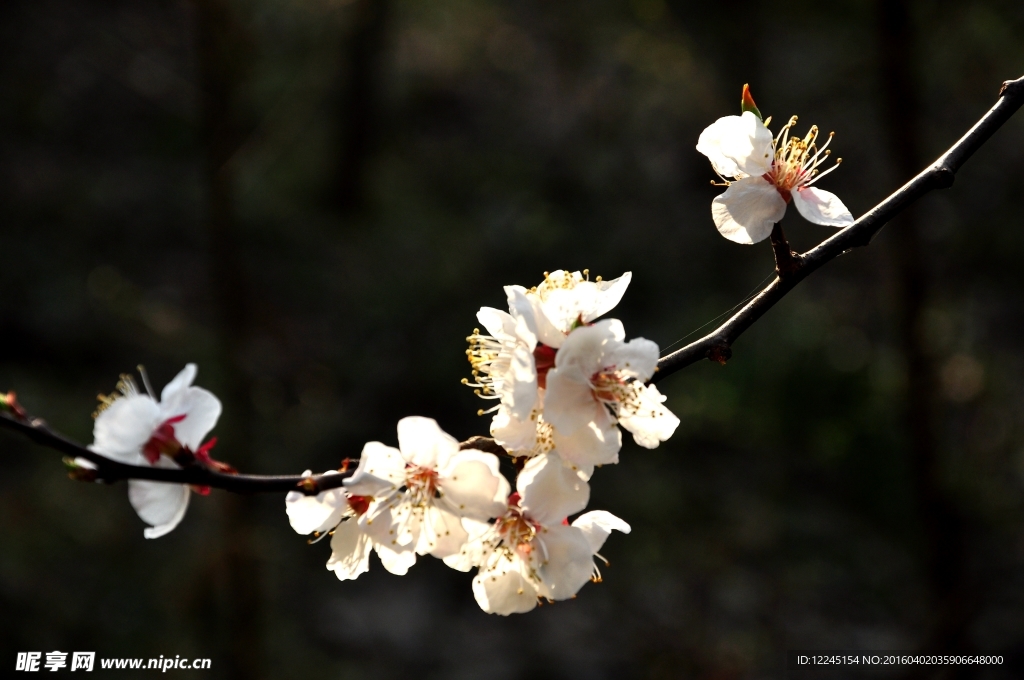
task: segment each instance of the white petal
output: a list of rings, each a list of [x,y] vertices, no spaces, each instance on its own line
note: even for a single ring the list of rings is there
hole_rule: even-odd
[[[553,435],[555,450],[570,467],[582,472],[584,478],[589,478],[593,471],[594,466],[618,463],[622,441],[621,430],[610,419],[599,422],[591,422],[587,426],[579,428],[570,436],[563,435],[555,428]]]
[[[555,357],[555,368],[579,366],[582,372],[588,375],[606,366],[605,357],[618,350],[625,338],[625,332],[621,321],[614,319],[605,319],[592,325],[577,328],[570,333]]]
[[[556,454],[548,453],[529,459],[517,479],[517,490],[521,496],[520,505],[529,517],[545,526],[559,525],[567,516],[582,510],[588,503],[590,491],[589,485],[575,471],[564,465]]]
[[[725,238],[738,243],[748,244],[759,242],[769,236],[775,223],[781,221],[786,209],[786,203],[773,184],[759,176],[741,178],[731,183],[725,192],[715,198],[712,205],[712,216],[718,230]]]
[[[512,352],[509,369],[503,379],[499,393],[503,404],[507,405],[514,415],[521,419],[527,418],[536,406],[538,398],[538,377],[533,352],[525,344],[518,344]]]
[[[343,523],[335,530],[331,540],[332,553],[327,563],[327,569],[333,571],[340,580],[353,580],[369,569],[369,557],[371,549],[371,542],[368,536],[362,532],[357,522],[350,520]]]
[[[592,553],[596,553],[601,549],[613,529],[626,534],[630,533],[631,527],[623,520],[608,512],[599,510],[585,513],[579,516],[571,525],[581,530],[586,537]]]
[[[696,149],[701,153],[707,156],[718,173],[726,177],[738,177],[742,174],[756,176],[764,174],[770,170],[773,152],[771,131],[751,112],[745,112],[740,116],[727,116],[719,119],[701,132]]]
[[[494,308],[486,307],[482,307],[477,314],[477,319],[481,325],[485,328],[488,334],[497,339],[509,339],[515,337],[516,320],[510,314]]]
[[[381,542],[400,546],[406,546],[417,549],[423,546],[424,550],[419,554],[426,554],[429,550],[428,544],[433,545],[430,525],[425,526],[423,521],[425,510],[421,508],[412,506],[408,492],[401,495],[401,502],[395,504],[391,509],[393,538],[389,541],[375,538]]]
[[[532,352],[538,342],[556,348],[560,346],[564,338],[564,332],[559,325],[547,316],[538,301],[534,301],[522,286],[506,286],[504,290],[507,295],[511,314],[517,319],[517,335],[529,343]]]
[[[396,551],[382,544],[374,544],[374,547],[382,564],[387,571],[395,575],[405,575],[411,567],[415,564],[417,556],[416,552],[411,549]]]
[[[393,509],[402,505],[396,498],[389,498],[384,502],[372,502],[366,512],[357,519],[360,529],[373,540],[374,544],[383,544],[397,550],[408,544],[408,540],[400,546],[398,542],[398,521]],[[402,518],[406,518],[407,514],[404,510],[400,513]]]
[[[459,451],[459,444],[457,440],[441,430],[436,421],[430,418],[411,416],[400,419],[397,427],[400,452],[404,460],[415,465],[427,468],[434,468],[445,465],[450,456]]]
[[[368,442],[363,448],[357,468],[351,477],[344,481],[345,488],[355,495],[375,497],[394,492],[405,480],[405,462],[398,450],[378,442]]]
[[[541,576],[540,594],[552,600],[565,600],[576,594],[594,573],[593,553],[586,537],[579,528],[560,525],[546,528],[533,539],[535,559],[540,560],[539,572]]]
[[[213,429],[222,411],[222,405],[217,397],[205,389],[196,387],[189,387],[184,390],[174,393],[175,399],[171,402],[161,402],[161,417],[163,421],[184,414],[184,419],[173,424],[176,439],[184,446],[194,451],[199,448],[207,434]]]
[[[550,369],[547,378],[547,388],[545,396],[544,417],[558,431],[569,436],[593,422],[603,422],[607,417],[607,413],[594,397],[592,389],[583,372],[575,367],[565,369]]]
[[[331,489],[314,496],[308,496],[296,491],[289,492],[286,496],[286,511],[291,526],[297,533],[305,535],[317,531],[326,531],[336,526],[349,506],[344,493],[341,489]],[[311,475],[311,470],[306,470],[302,475],[307,476]],[[338,473],[334,470],[323,473],[327,475]]]
[[[431,505],[427,510],[428,521],[424,523],[415,551],[420,554],[430,554],[438,558],[442,558],[459,553],[468,538],[468,533],[463,526],[460,517],[446,509]]]
[[[459,571],[468,572],[473,568],[484,564],[492,552],[492,543],[498,539],[493,524],[463,517],[462,524],[468,535],[466,541],[457,553],[442,558],[446,565]]]
[[[536,607],[537,601],[537,589],[534,583],[522,575],[523,565],[518,557],[508,558],[501,554],[487,570],[483,569],[474,577],[472,586],[475,599],[483,611],[504,616],[515,613],[524,613]]]
[[[583,323],[589,323],[606,313],[616,306],[623,296],[631,280],[631,272],[626,272],[621,276],[612,280],[597,282],[590,282],[588,288],[593,290],[591,298],[581,312]]]
[[[637,444],[648,449],[656,448],[661,441],[665,441],[672,436],[679,423],[679,419],[663,405],[666,397],[660,393],[654,385],[638,385],[638,403],[633,407],[624,407],[619,414],[619,424],[632,433]]]
[[[120,397],[98,415],[94,423],[94,441],[89,449],[124,463],[134,464],[143,446],[150,438],[160,422],[160,408],[153,399],[145,395],[136,395]]]
[[[442,498],[450,509],[460,516],[481,520],[496,517],[504,513],[510,491],[510,484],[499,471],[499,461],[495,455],[475,450],[464,450],[453,456],[447,467],[439,472],[438,485]]]
[[[161,394],[161,402],[174,402],[181,397],[186,390],[192,385],[197,373],[197,366],[193,363],[189,363],[184,368],[174,379],[165,386]]]
[[[643,338],[635,338],[617,347],[610,352],[606,360],[606,364],[613,366],[625,377],[633,377],[645,382],[653,375],[659,358],[659,349],[657,343]]]
[[[829,192],[812,187],[806,187],[791,192],[794,204],[801,215],[810,222],[826,226],[843,227],[853,223],[854,219],[851,213],[837,196]]]
[[[513,416],[505,406],[501,406],[493,417],[490,428],[490,432],[495,441],[515,456],[532,455],[537,441],[537,422],[536,418],[521,420]]]
[[[624,338],[624,330],[620,321],[613,319],[606,319],[589,326],[577,328],[571,332],[555,356],[555,367],[548,372],[544,402],[544,419],[564,435],[571,436],[576,430],[593,422],[604,423],[607,419],[607,413],[594,396],[589,380],[590,376],[606,367],[605,358],[619,348]]]
[[[129,480],[129,501],[141,519],[153,527],[144,530],[144,537],[154,539],[169,533],[178,525],[185,515],[189,500],[190,490],[186,485],[140,480]]]

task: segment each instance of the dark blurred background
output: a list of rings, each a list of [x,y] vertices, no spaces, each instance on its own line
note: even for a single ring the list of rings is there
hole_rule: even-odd
[[[859,216],[949,146],[994,102],[1001,82],[1024,74],[1024,6],[1017,0],[783,2],[647,0],[91,0],[14,0],[0,4],[0,385],[69,436],[90,442],[94,397],[142,362],[159,388],[189,360],[200,364],[198,383],[223,398],[217,456],[253,473],[332,469],[371,439],[393,444],[399,417],[430,415],[460,439],[487,431],[479,402],[458,381],[469,373],[463,350],[479,305],[502,306],[502,284],[538,284],[544,270],[583,268],[609,278],[631,269],[634,283],[615,313],[630,332],[670,347],[741,300],[774,270],[769,245],[736,246],[717,235],[710,217],[712,169],[693,148],[704,125],[738,111],[740,87],[748,81],[763,113],[832,130],[843,167],[823,182]],[[619,465],[594,475],[591,508],[607,509],[632,523],[633,534],[609,539],[604,584],[585,586],[579,598],[506,619],[478,611],[468,576],[424,558],[407,577],[391,577],[376,562],[359,581],[340,583],[325,568],[328,545],[309,546],[287,526],[282,497],[195,496],[185,521],[168,537],[147,542],[122,485],[110,488],[68,481],[57,454],[0,431],[0,654],[6,666],[18,651],[94,650],[102,657],[210,656],[209,678],[781,678],[785,649],[845,648],[1003,653],[1003,670],[924,673],[916,677],[1020,677],[1024,672],[1024,115],[1018,114],[965,166],[952,189],[926,197],[865,249],[842,257],[804,283],[739,340],[728,366],[700,363],[659,384],[682,423],[673,440],[651,452],[626,441]],[[794,246],[805,250],[832,233],[789,212],[783,223]]]

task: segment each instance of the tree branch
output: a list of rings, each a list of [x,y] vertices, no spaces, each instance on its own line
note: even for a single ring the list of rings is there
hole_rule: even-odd
[[[15,413],[0,411],[0,428],[6,428],[24,435],[39,445],[58,451],[72,458],[83,458],[96,465],[97,470],[87,470],[93,480],[109,484],[123,480],[138,479],[209,487],[242,494],[298,491],[310,496],[342,486],[343,480],[352,475],[359,459],[347,459],[338,474],[288,475],[267,475],[231,474],[209,469],[200,465],[176,469],[131,465],[108,458],[54,431],[43,419],[31,417],[19,408]],[[501,455],[508,452],[491,438],[475,436],[459,444],[461,449],[474,449]]]
[[[888,221],[931,190],[951,187],[957,171],[1024,103],[1024,77],[1003,83],[997,102],[970,130],[947,151],[924,170],[853,223],[804,254],[795,254],[788,262],[783,249],[784,238],[778,230],[781,241],[777,245],[774,231],[772,241],[778,265],[789,264],[778,269],[780,275],[737,313],[708,335],[660,359],[658,370],[650,382],[657,382],[685,367],[704,359],[725,363],[731,355],[731,347],[737,338],[800,282],[823,265],[854,248],[867,246]]]
[[[351,469],[336,475],[283,475],[277,476],[222,473],[198,466],[175,469],[130,465],[113,460],[95,452],[67,438],[51,429],[44,420],[27,416],[23,419],[5,412],[0,412],[0,426],[21,433],[38,444],[73,457],[83,458],[96,465],[95,480],[105,483],[113,483],[121,480],[138,479],[211,487],[239,493],[281,492],[298,491],[310,495],[341,486],[344,479],[351,475]]]

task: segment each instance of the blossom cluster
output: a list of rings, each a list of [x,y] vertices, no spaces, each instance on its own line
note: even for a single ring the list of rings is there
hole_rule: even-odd
[[[397,448],[375,440],[364,445],[356,470],[340,486],[311,497],[296,489],[286,496],[286,512],[294,531],[319,539],[330,536],[331,555],[326,566],[342,580],[354,580],[369,569],[371,552],[391,574],[404,575],[420,556],[431,555],[459,571],[477,570],[471,585],[476,600],[484,611],[504,615],[529,611],[542,599],[553,601],[574,597],[588,580],[601,580],[595,557],[612,531],[630,532],[628,523],[604,510],[585,511],[590,497],[589,482],[597,467],[618,463],[624,429],[640,447],[653,448],[672,436],[680,421],[664,406],[665,398],[650,381],[658,367],[659,347],[648,339],[627,337],[621,320],[603,317],[621,301],[631,280],[630,271],[613,280],[590,279],[587,270],[548,272],[536,287],[505,286],[507,310],[483,306],[476,315],[481,326],[467,338],[472,377],[462,381],[494,405],[478,413],[491,415],[489,431],[516,476],[510,484],[495,453],[456,441],[432,419],[414,416],[398,421]],[[767,238],[791,201],[808,221],[838,227],[850,224],[853,218],[837,196],[811,186],[834,167],[819,174],[831,136],[819,147],[816,126],[802,138],[791,135],[796,116],[773,137],[745,86],[739,116],[725,116],[704,130],[697,145],[728,189],[713,201],[712,216],[719,231],[730,240],[748,244]],[[90,450],[122,463],[170,468],[198,465],[226,473],[234,470],[209,456],[216,439],[203,442],[220,416],[221,404],[211,392],[193,385],[197,368],[191,363],[156,396],[143,372],[144,393],[129,376],[123,376],[116,393],[101,397]],[[156,538],[172,530],[185,515],[191,492],[208,493],[208,489],[135,479],[129,482],[129,500],[146,524],[145,537]],[[84,471],[96,466],[80,457],[74,464]]]
[[[481,397],[496,401],[490,428],[493,437],[515,462],[515,490],[502,474],[496,454],[462,446],[429,418],[407,417],[398,422],[398,449],[375,441],[365,445],[356,470],[343,487],[309,497],[295,490],[285,500],[292,527],[301,534],[331,535],[332,554],[326,566],[342,580],[353,579],[368,570],[370,553],[374,551],[387,571],[404,575],[420,555],[433,555],[459,571],[478,570],[472,581],[475,599],[484,611],[504,615],[529,611],[543,598],[552,601],[572,598],[587,581],[601,579],[595,558],[612,530],[629,533],[630,525],[607,511],[590,511],[569,519],[586,508],[590,497],[589,479],[597,466],[618,462],[622,425],[640,445],[651,448],[669,437],[679,423],[656,388],[646,384],[656,369],[659,347],[645,339],[626,340],[621,321],[597,319],[619,302],[630,280],[629,274],[609,282],[587,280],[586,273],[557,271],[533,288],[506,286],[509,312],[485,307],[476,315],[488,334],[476,330],[468,339],[473,381],[465,380]]]

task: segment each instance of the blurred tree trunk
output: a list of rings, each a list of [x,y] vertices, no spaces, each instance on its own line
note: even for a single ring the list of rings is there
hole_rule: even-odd
[[[219,426],[225,445],[216,453],[240,469],[250,469],[252,420],[249,379],[239,362],[250,328],[250,302],[239,251],[232,192],[234,178],[230,161],[242,143],[243,133],[234,111],[234,98],[243,80],[252,50],[243,30],[233,15],[228,0],[195,0],[201,115],[201,132],[205,155],[205,176],[207,187],[210,278],[219,319],[221,363],[225,370],[223,396],[225,415]],[[260,586],[260,567],[252,547],[252,497],[226,493],[222,499],[225,512],[223,550],[217,557],[224,595],[227,644],[227,676],[249,680],[264,676],[260,655],[262,648],[262,594]]]
[[[928,354],[923,318],[930,287],[921,238],[919,209],[914,205],[902,214],[890,230],[896,273],[900,320],[900,340],[907,366],[906,407],[905,414],[918,513],[925,528],[927,569],[934,606],[933,628],[925,645],[936,652],[961,644],[968,616],[965,606],[965,549],[962,522],[959,512],[943,489],[939,472],[939,453],[935,433],[937,422],[936,373]],[[910,0],[877,0],[881,79],[887,136],[898,181],[903,183],[919,172],[925,163],[921,149],[921,111],[913,68],[914,33],[910,13]]]
[[[339,70],[341,74],[337,160],[332,195],[334,205],[344,215],[350,215],[362,209],[366,198],[366,167],[373,150],[380,115],[379,90],[381,59],[385,44],[387,19],[389,8],[387,0],[357,0],[353,10],[355,14],[353,31],[347,46],[342,52],[344,62]]]

